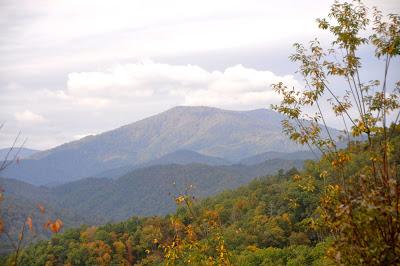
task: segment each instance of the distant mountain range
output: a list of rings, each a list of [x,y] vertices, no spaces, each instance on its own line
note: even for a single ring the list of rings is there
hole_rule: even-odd
[[[254,156],[261,153],[274,151],[285,152],[293,152],[306,149],[289,140],[282,132],[281,123],[283,116],[271,110],[261,109],[250,111],[230,111],[207,107],[175,107],[165,112],[113,130],[64,144],[49,150],[43,151],[35,154],[28,159],[21,160],[19,164],[15,164],[2,173],[6,177],[18,179],[36,185],[65,183],[87,177],[102,176],[110,170],[124,169],[114,176],[125,173],[136,168],[151,165],[175,162],[178,157],[187,162],[205,163],[211,165],[217,165],[239,161],[250,156]]]
[[[239,161],[240,164],[248,165],[252,165],[261,163],[265,161],[275,159],[296,160],[314,160],[318,159],[321,155],[317,152],[305,151],[299,151],[290,153],[284,152],[282,152],[270,151],[245,158]]]
[[[188,150],[178,150],[173,152],[160,157],[160,158],[146,162],[142,166],[160,165],[173,164],[184,164],[182,165],[194,163],[212,165],[225,165],[232,164],[232,162],[226,160],[218,157],[204,155],[197,152],[192,151]]]
[[[87,178],[50,188],[34,186],[24,182],[11,179],[0,178],[0,185],[5,191],[6,197],[11,196],[31,203],[38,202],[49,205],[52,209],[59,210],[65,219],[70,220],[72,225],[77,223],[72,217],[83,217],[82,222],[89,221],[93,223],[101,223],[112,220],[122,220],[134,215],[157,215],[166,214],[175,210],[174,196],[186,192],[197,197],[204,197],[212,195],[227,189],[232,189],[248,183],[251,179],[276,173],[280,169],[288,170],[294,167],[299,168],[303,167],[304,160],[273,159],[254,165],[233,164],[235,165],[177,164],[154,165],[134,170],[116,179],[104,178]]]
[[[185,150],[179,150],[166,155],[165,155],[158,159],[141,164],[135,165],[131,165],[115,168],[93,175],[93,177],[108,178],[116,178],[126,174],[137,169],[158,165],[162,165],[175,164],[179,165],[196,164],[203,164],[213,166],[222,165],[229,166],[233,164],[242,164],[247,166],[264,163],[265,161],[274,159],[291,160],[298,160],[302,161],[307,160],[315,160],[320,156],[309,151],[301,151],[289,153],[281,152],[267,152],[244,158],[238,162],[232,162],[221,158],[203,155],[193,151]]]
[[[28,158],[33,155],[41,151],[33,149],[32,149],[21,147],[23,148],[17,147],[12,148],[14,149],[8,148],[4,148],[0,149],[0,161],[4,160],[8,153],[8,159],[12,159],[17,155],[18,158],[23,159]]]
[[[132,171],[136,169],[157,165],[177,164],[179,165],[194,164],[217,165],[230,165],[233,163],[218,157],[208,156],[192,151],[186,150],[179,150],[174,152],[167,154],[157,159],[148,161],[148,162],[141,164],[133,165],[129,165],[121,167],[110,169],[106,171],[93,175],[93,177],[99,177],[114,178],[119,177]]]

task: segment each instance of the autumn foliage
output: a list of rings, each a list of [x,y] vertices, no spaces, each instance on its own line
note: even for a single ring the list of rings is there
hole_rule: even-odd
[[[282,96],[282,102],[273,108],[288,117],[283,122],[284,130],[293,140],[323,154],[323,160],[328,163],[323,169],[323,178],[327,183],[321,196],[318,217],[321,230],[328,232],[335,239],[328,253],[337,263],[349,265],[394,265],[400,263],[400,204],[400,179],[399,174],[398,139],[400,108],[400,81],[390,79],[390,73],[394,73],[398,79],[398,71],[391,72],[391,64],[400,56],[400,16],[396,14],[383,15],[376,7],[370,10],[360,0],[349,3],[334,2],[327,18],[317,20],[319,28],[328,31],[333,37],[330,49],[324,49],[317,39],[310,42],[308,47],[301,44],[295,44],[296,53],[291,56],[291,60],[299,64],[299,73],[304,79],[305,88],[289,88],[282,83],[274,84],[274,90]],[[372,80],[362,76],[362,68],[365,62],[360,58],[361,48],[372,46],[375,50],[374,57],[382,63],[381,80]],[[326,118],[329,114],[335,116],[342,121],[344,131],[343,136],[333,136],[326,124]],[[347,143],[347,150],[341,150],[339,146],[340,142]]]

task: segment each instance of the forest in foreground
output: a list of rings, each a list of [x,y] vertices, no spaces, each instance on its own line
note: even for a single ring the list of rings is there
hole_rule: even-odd
[[[333,194],[337,189],[337,176],[326,174],[335,172],[335,167],[330,163],[329,158],[324,157],[319,161],[307,161],[304,170],[299,171],[294,168],[286,172],[281,171],[276,175],[259,178],[246,185],[234,190],[228,190],[216,196],[201,200],[194,199],[188,195],[178,195],[175,200],[179,207],[176,213],[162,217],[133,217],[123,222],[106,224],[102,226],[83,226],[54,235],[50,240],[44,240],[25,249],[20,256],[19,265],[189,265],[335,265],[334,257],[328,257],[335,253],[331,246],[334,239],[322,215],[321,200],[327,200],[323,203],[335,206]],[[356,173],[357,169],[368,166],[369,158],[362,152],[367,144],[361,142],[352,144],[345,152],[351,157],[352,163],[346,167],[346,174],[350,176]],[[400,162],[400,127],[397,125],[396,136],[391,143],[395,153],[391,159]],[[13,255],[2,258],[5,265],[13,259]],[[324,194],[328,188],[331,198]]]

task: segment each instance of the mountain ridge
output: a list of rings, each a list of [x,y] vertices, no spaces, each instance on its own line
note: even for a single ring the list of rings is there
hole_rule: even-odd
[[[135,165],[128,165],[120,167],[107,170],[93,175],[93,177],[97,177],[116,178],[121,176],[127,173],[135,170],[141,168],[145,168],[151,166],[157,165],[176,164],[178,165],[195,164],[218,165],[230,165],[233,163],[218,157],[208,156],[193,151],[187,150],[178,150],[171,153],[169,153],[158,158],[141,164]]]
[[[284,151],[291,152],[304,149],[305,148],[293,143],[281,132],[281,121],[283,116],[271,110],[259,109],[248,111],[232,111],[209,107],[190,107],[180,106],[168,110],[164,112],[115,129],[58,146],[52,149],[38,153],[31,159],[23,160],[18,164],[8,168],[3,174],[4,176],[21,180],[34,184],[40,185],[52,183],[63,183],[91,176],[101,172],[127,165],[139,165],[150,161],[177,150],[190,150],[208,156],[219,157],[229,161],[237,161],[243,158],[267,151]]]
[[[295,160],[274,159],[258,164],[249,166],[241,164],[225,165],[209,165],[196,163],[183,165],[179,164],[154,165],[137,169],[113,179],[109,178],[93,177],[81,179],[53,187],[35,186],[25,182],[11,179],[2,179],[1,183],[8,195],[18,198],[23,198],[31,202],[51,203],[52,207],[62,210],[70,210],[80,216],[84,217],[86,221],[93,221],[99,223],[122,220],[134,215],[144,216],[159,215],[164,215],[175,210],[176,205],[173,199],[173,195],[181,193],[189,188],[191,194],[197,197],[207,197],[227,189],[232,189],[248,183],[255,178],[275,173],[282,169],[287,170],[294,168],[302,168],[304,160]]]

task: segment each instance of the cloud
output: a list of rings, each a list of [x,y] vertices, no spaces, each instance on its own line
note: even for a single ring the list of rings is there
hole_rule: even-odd
[[[73,136],[73,139],[76,140],[83,139],[81,138],[87,137],[95,134],[91,134],[85,133],[87,134],[77,134]]]
[[[20,122],[30,123],[34,123],[34,124],[38,123],[42,123],[46,121],[46,120],[44,117],[29,110],[24,110],[26,111],[15,113],[15,119]]]
[[[26,0],[17,1],[5,0],[0,5],[0,17],[6,19],[0,20],[0,32],[3,37],[0,43],[0,51],[3,55],[0,64],[0,80],[10,77],[15,78],[34,79],[38,83],[44,83],[57,76],[48,73],[64,74],[73,71],[79,71],[118,62],[143,58],[171,58],[215,51],[223,52],[227,50],[260,47],[267,49],[278,46],[290,48],[293,36],[314,33],[317,28],[313,20],[314,12],[327,10],[329,2],[317,5],[311,0],[296,2],[289,0],[280,1],[272,5],[269,1],[251,0],[245,2],[225,0],[217,1],[192,1],[174,0],[165,2],[154,0],[145,1],[125,0],[110,1],[102,0],[90,0],[86,1],[68,0],[53,1],[43,0],[32,1]],[[214,57],[209,61],[216,61]]]
[[[252,69],[241,65],[237,65],[227,68],[223,71],[208,71],[198,66],[192,65],[170,65],[147,60],[140,63],[119,65],[107,71],[99,72],[82,72],[69,74],[67,85],[66,94],[72,97],[82,104],[92,104],[98,107],[105,107],[120,103],[158,99],[162,97],[178,104],[189,105],[210,105],[218,107],[233,107],[237,108],[263,105],[265,107],[278,100],[277,95],[271,91],[270,84],[281,81],[294,86],[298,84],[292,75],[279,76],[269,71]]]

